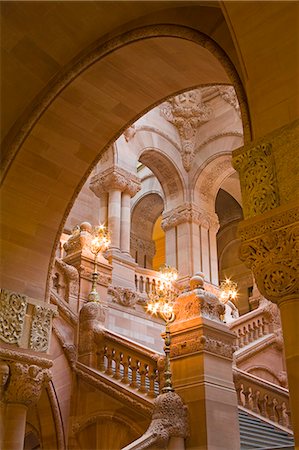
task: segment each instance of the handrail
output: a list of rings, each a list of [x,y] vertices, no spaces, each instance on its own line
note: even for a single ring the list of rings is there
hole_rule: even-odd
[[[270,334],[273,330],[272,324],[269,322],[268,313],[261,308],[259,308],[250,312],[245,315],[241,316],[232,322],[228,324],[230,330],[236,334],[236,345],[238,348],[242,348],[247,345],[266,335]]]
[[[287,389],[274,384],[268,381],[259,378],[235,367],[233,370],[233,377],[236,389],[239,405],[270,420],[279,425],[291,429],[289,395]]]

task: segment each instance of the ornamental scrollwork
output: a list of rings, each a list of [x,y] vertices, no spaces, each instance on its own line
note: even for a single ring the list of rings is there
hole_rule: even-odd
[[[5,289],[1,289],[0,294],[0,338],[5,342],[11,344],[17,344],[19,341],[22,335],[24,325],[27,306],[27,297],[24,295],[9,291]]]
[[[271,143],[267,143],[244,149],[233,157],[233,167],[239,172],[242,192],[244,215],[248,218],[259,215],[279,206],[278,182],[277,181]]]
[[[30,348],[36,351],[43,352],[47,351],[49,347],[50,338],[51,334],[52,322],[52,318],[55,313],[52,309],[42,306],[34,305],[32,320],[30,339],[30,343],[29,344]]]
[[[128,288],[120,287],[114,287],[110,286],[108,289],[108,295],[112,296],[112,301],[124,306],[128,307],[132,307],[134,308],[136,304],[139,300],[139,296],[137,292],[132,289]]]

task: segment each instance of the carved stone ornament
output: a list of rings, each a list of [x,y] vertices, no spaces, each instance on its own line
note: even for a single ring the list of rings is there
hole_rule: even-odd
[[[10,373],[9,380],[6,387],[4,395],[4,401],[10,403],[21,403],[28,406],[37,402],[40,396],[43,386],[51,380],[51,375],[49,369],[44,369],[36,365],[32,365],[18,362],[8,362]]]
[[[124,133],[123,132],[126,142],[128,142],[134,137],[136,133],[136,129],[134,124],[132,125],[125,130]]]
[[[181,149],[181,153],[183,165],[186,171],[189,171],[195,154],[195,139],[197,128],[204,123],[210,120],[213,116],[213,109],[203,103],[201,89],[195,89],[178,95],[163,103],[160,107],[160,113],[164,118],[177,127],[181,140],[182,147]]]
[[[212,229],[216,232],[219,228],[219,223],[218,218],[216,214],[211,214],[205,211],[201,211],[197,209],[195,205],[191,203],[186,203],[168,212],[163,214],[163,217],[161,225],[163,230],[166,231],[174,227],[186,222],[191,223],[195,223],[204,227],[208,229]]]
[[[255,146],[244,146],[241,150],[234,153],[233,160],[233,167],[239,172],[243,203],[243,209],[245,218],[249,218],[254,216],[259,215],[271,210],[279,205],[278,183],[276,178],[275,165],[272,153],[272,144],[268,143]]]
[[[88,302],[83,305],[80,311],[79,318],[79,354],[96,351],[95,336],[96,338],[97,332],[101,334],[105,321],[106,316],[107,306],[99,302]]]
[[[155,244],[153,241],[151,241],[144,239],[139,238],[138,236],[133,233],[131,233],[130,238],[130,246],[131,250],[135,253],[137,251],[141,253],[139,254],[145,254],[151,258],[155,255],[156,251]],[[142,221],[142,217],[140,220]]]
[[[63,245],[65,251],[68,256],[78,251],[82,251],[84,248],[88,248],[88,245],[91,239],[92,228],[91,224],[87,222],[83,222],[81,225],[77,225],[73,228],[72,233],[68,240]]]
[[[27,306],[27,300],[26,296],[6,290],[7,289],[1,289],[0,294],[0,338],[5,342],[11,344],[17,344],[19,341],[22,335],[26,312]]]
[[[256,282],[260,291],[264,297],[278,304],[286,298],[299,295],[299,222],[298,217],[299,213],[297,208],[297,221],[286,226],[280,227],[282,221],[279,216],[284,215],[283,223],[287,223],[287,219],[292,220],[295,216],[294,210],[280,212],[276,215],[277,221],[272,217],[272,229],[269,229],[269,220],[261,221],[254,226],[254,229],[257,233],[257,237],[242,241],[240,249],[240,257],[247,267],[253,271]],[[250,228],[250,224],[246,220],[240,230],[241,237],[250,236],[252,231],[246,232],[245,227]],[[262,234],[259,233],[265,229],[270,230]]]
[[[112,301],[124,306],[128,307],[132,307],[134,308],[136,304],[139,300],[139,296],[137,292],[132,289],[128,288],[120,287],[114,287],[110,286],[108,289],[108,295],[111,295],[112,299]]]
[[[240,117],[241,117],[240,107],[239,104],[237,96],[235,90],[233,86],[227,86],[223,85],[218,87],[219,92],[221,97],[229,104],[234,108]]]
[[[95,195],[99,197],[104,193],[115,189],[119,190],[123,192],[128,192],[132,198],[141,188],[141,182],[137,176],[121,168],[117,167],[113,167],[104,171],[93,176],[90,182],[90,188]]]
[[[31,331],[30,338],[30,348],[36,351],[40,352],[44,352],[48,350],[51,335],[52,321],[52,317],[56,314],[52,309],[42,306],[34,305],[34,309],[32,319]]]
[[[166,449],[170,438],[173,437],[178,437],[187,438],[189,434],[188,411],[187,407],[183,402],[180,396],[174,392],[169,392],[158,395],[154,401],[154,406],[151,423],[150,423],[149,427],[142,437],[138,446],[138,450],[142,450],[156,448]]]
[[[64,262],[62,259],[56,258],[55,261],[55,268],[58,272],[62,274],[65,281],[66,281],[65,290],[65,300],[68,301],[70,295],[78,296],[79,286],[79,275],[78,271],[75,267]],[[63,286],[57,285],[55,287],[55,283],[52,285],[59,295],[59,288]]]

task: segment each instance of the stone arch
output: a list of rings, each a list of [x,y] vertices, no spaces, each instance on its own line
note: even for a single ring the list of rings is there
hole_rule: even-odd
[[[138,159],[151,170],[157,178],[163,190],[165,201],[165,210],[168,210],[181,203],[184,201],[184,186],[182,178],[178,170],[173,161],[171,161],[167,155],[158,150],[149,148],[151,149],[144,149]]]
[[[49,280],[57,243],[65,220],[77,195],[103,150],[113,142],[127,127],[148,110],[168,97],[202,84],[214,83],[235,85],[242,110],[247,115],[245,97],[236,71],[224,53],[211,39],[199,32],[182,26],[161,25],[132,31],[95,47],[75,62],[70,70],[59,75],[18,131],[10,143],[6,155],[6,168],[2,191],[2,208],[5,221],[2,232],[2,253],[6,268],[2,273],[3,284],[8,288],[16,289],[33,297],[42,298]],[[163,61],[161,70],[157,71],[155,61]],[[165,77],[165,73],[172,73],[172,77]]]

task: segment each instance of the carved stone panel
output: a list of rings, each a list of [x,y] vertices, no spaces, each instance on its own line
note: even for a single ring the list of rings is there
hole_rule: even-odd
[[[48,350],[50,340],[52,324],[52,318],[54,314],[53,310],[46,307],[35,305],[33,314],[32,319],[31,331],[30,338],[30,348],[36,351],[43,352]]]
[[[27,300],[26,296],[19,294],[3,289],[1,289],[0,294],[0,338],[5,342],[11,344],[17,344],[22,336],[27,306]]]

